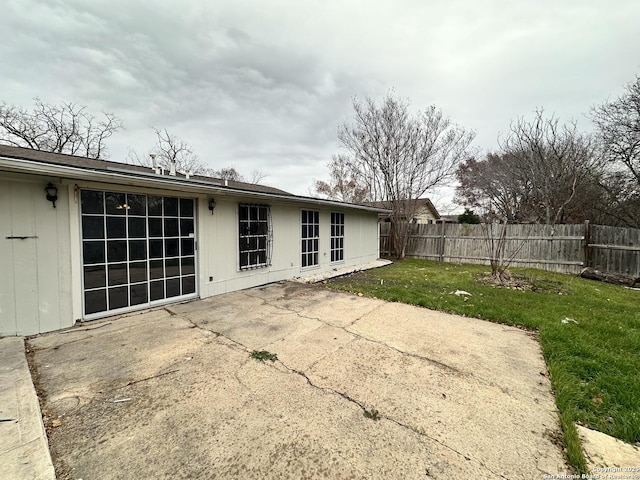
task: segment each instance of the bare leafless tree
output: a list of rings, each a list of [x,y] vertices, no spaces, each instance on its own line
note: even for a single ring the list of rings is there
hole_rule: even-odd
[[[261,183],[263,179],[265,179],[268,175],[265,173],[261,171],[257,170],[252,170],[252,171],[248,179],[244,180],[252,184],[257,184]]]
[[[520,178],[530,182],[529,201],[532,207],[537,207],[541,214],[531,220],[548,224],[562,223],[568,207],[574,200],[581,186],[590,179],[593,173],[601,169],[602,162],[598,156],[595,143],[590,136],[578,132],[575,121],[560,125],[559,120],[553,116],[547,118],[542,109],[536,111],[533,121],[526,120],[522,117],[511,123],[510,132],[500,144],[503,155],[508,155],[510,160],[514,162]]]
[[[259,184],[267,175],[257,170],[252,171],[249,178],[247,178],[235,169],[235,167],[225,167],[218,170],[211,170],[211,177],[219,178],[232,181],[248,183],[253,184]]]
[[[484,215],[486,220],[493,221],[498,219],[511,223],[525,222],[530,220],[533,185],[530,178],[519,166],[516,158],[509,154],[490,153],[482,160],[477,160],[474,156],[468,159],[460,165],[457,171],[458,185],[456,189],[457,199],[459,203],[479,208]]]
[[[615,219],[619,225],[640,228],[640,79],[638,75],[635,80],[627,85],[625,93],[616,99],[591,108],[591,117],[596,126],[603,156],[609,163],[605,177],[602,182],[607,202],[602,206],[608,218]]]
[[[626,171],[614,167],[612,170],[606,172],[602,177],[598,185],[599,189],[597,191],[600,200],[596,206],[596,214],[593,219],[594,223],[617,226],[636,228],[640,228],[640,193],[636,179]]]
[[[213,171],[212,174],[213,177],[219,178],[227,180],[240,182],[244,180],[243,176],[233,167],[226,167],[221,169]]]
[[[360,172],[354,169],[354,163],[347,155],[334,155],[327,165],[330,171],[330,178],[329,182],[321,181],[315,181],[313,194],[323,197],[334,200],[351,203],[360,203],[370,201],[371,197],[368,189],[363,180]]]
[[[640,187],[640,77],[636,77],[635,81],[628,84],[625,93],[614,100],[592,108],[591,117],[598,128],[600,138],[602,141],[606,158],[612,162],[623,166]]]
[[[431,106],[412,115],[409,110],[409,102],[398,99],[390,91],[379,105],[371,98],[366,98],[364,102],[354,99],[353,104],[355,116],[353,122],[344,124],[339,128],[338,137],[341,143],[351,154],[353,169],[359,173],[373,200],[389,202],[392,212],[391,217],[395,255],[398,259],[404,257],[410,226],[409,220],[414,217],[420,207],[418,200],[431,189],[444,184],[451,180],[459,163],[468,156],[468,148],[476,133],[458,126],[445,117],[437,107]]]
[[[184,173],[195,174],[207,174],[208,168],[198,157],[194,152],[189,144],[178,136],[169,133],[167,129],[161,129],[153,128],[157,138],[156,147],[156,160],[160,166],[170,170],[172,162],[176,165],[176,170]]]
[[[498,212],[494,211],[492,202],[488,202],[488,204],[485,208],[485,218],[480,225],[480,229],[486,253],[491,269],[491,274],[492,278],[502,284],[509,282],[511,279],[511,275],[509,271],[510,266],[529,239],[532,225],[527,228],[522,238],[508,236],[509,225],[507,219]]]
[[[240,182],[258,183],[267,176],[255,169],[248,180],[233,167],[227,167],[216,170],[208,166],[201,160],[186,141],[165,129],[153,128],[156,138],[156,143],[150,150],[150,154],[146,155],[140,154],[134,150],[130,149],[127,159],[129,163],[151,167],[155,164],[166,171],[170,171],[172,162],[175,164],[176,172],[192,175],[198,175]]]
[[[176,171],[184,174],[197,175],[212,176],[213,170],[200,160],[189,144],[181,138],[171,133],[166,129],[160,129],[153,127],[156,138],[156,142],[150,150],[149,148],[149,154],[141,154],[130,148],[127,160],[130,163],[151,167],[155,165],[167,171],[171,170],[172,161],[175,165]]]
[[[4,144],[58,153],[82,156],[99,159],[107,157],[105,141],[116,132],[122,128],[121,120],[111,113],[102,112],[102,118],[97,118],[87,112],[87,108],[73,103],[64,102],[59,105],[50,105],[35,97],[33,110],[29,111],[23,108],[4,103],[0,104],[0,142]]]
[[[488,255],[492,277],[501,283],[510,280],[510,274],[508,268],[510,264],[510,259],[506,257],[506,242],[507,224],[505,220],[502,222],[489,222],[481,224],[482,235],[486,251]]]

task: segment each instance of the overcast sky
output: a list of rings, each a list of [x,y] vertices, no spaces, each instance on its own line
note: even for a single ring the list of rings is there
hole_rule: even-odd
[[[109,111],[122,119],[126,128],[109,139],[110,160],[124,161],[130,147],[145,154],[154,142],[152,127],[165,128],[187,141],[203,161],[215,168],[232,166],[248,176],[254,168],[269,174],[262,182],[298,194],[308,194],[314,179],[327,179],[326,163],[333,153],[340,153],[336,135],[338,124],[350,120],[353,96],[381,98],[391,87],[417,110],[435,103],[452,121],[478,132],[474,145],[482,151],[495,149],[498,135],[507,131],[512,118],[530,115],[539,106],[565,120],[576,119],[583,130],[592,128],[585,115],[592,105],[617,96],[640,71],[640,0],[398,0],[394,1],[236,0],[161,0],[149,1],[113,0],[4,0],[0,15],[0,102],[30,107],[35,96],[49,103],[68,101],[86,105],[92,112]],[[448,198],[435,198],[436,205],[443,208]]]

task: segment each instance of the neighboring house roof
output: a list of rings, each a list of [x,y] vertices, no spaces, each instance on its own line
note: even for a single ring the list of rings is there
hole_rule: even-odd
[[[35,150],[26,148],[0,145],[0,170],[4,170],[77,179],[108,182],[156,188],[164,188],[206,192],[216,192],[216,194],[241,194],[261,198],[276,198],[294,200],[302,202],[381,212],[386,209],[371,205],[365,206],[295,195],[277,188],[268,186],[195,175],[188,178],[184,175],[179,173],[174,176],[167,174],[157,174],[149,167],[110,161]]]
[[[414,215],[425,209],[429,210],[433,217],[437,220],[441,218],[439,213],[429,198],[420,198],[418,199],[404,200],[398,201],[400,205],[399,213],[403,214],[405,210],[407,210],[409,204],[415,202],[416,210]],[[374,202],[367,202],[366,205],[392,210],[394,202],[392,201],[378,201]],[[411,208],[413,210],[413,204]]]

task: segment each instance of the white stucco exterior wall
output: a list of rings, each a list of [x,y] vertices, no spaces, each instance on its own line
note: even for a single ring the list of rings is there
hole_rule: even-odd
[[[273,236],[273,247],[270,266],[243,271],[239,270],[238,233],[238,204],[246,201],[240,197],[217,199],[213,216],[207,209],[207,198],[201,199],[199,207],[199,260],[200,294],[201,298],[273,282],[325,272],[337,268],[370,262],[378,258],[378,235],[377,212],[363,212],[346,208],[329,208],[322,206],[296,204],[292,202],[247,202],[270,205]],[[301,268],[301,213],[303,209],[320,211],[319,265]],[[345,259],[339,262],[330,262],[330,233],[331,211],[345,214]]]
[[[73,325],[71,283],[71,241],[70,243],[68,188],[54,178],[8,174],[4,174],[0,183],[0,336],[17,335],[28,335],[60,329]],[[58,189],[58,199],[55,210],[50,202],[46,200],[44,188],[48,182],[54,183]]]
[[[180,186],[172,188],[155,188],[9,172],[4,172],[0,184],[0,309],[0,335],[30,335],[66,328],[83,319],[83,299],[79,188],[196,198],[196,259],[197,293],[201,298],[297,277],[312,276],[339,268],[368,263],[378,258],[378,229],[377,212],[350,208],[346,205],[323,205],[296,199],[253,198],[249,195],[223,192],[202,193],[202,189],[191,193]],[[270,205],[273,244],[270,266],[243,271],[239,269],[238,225],[238,203]],[[303,209],[320,211],[319,265],[301,268],[301,213]],[[344,213],[344,261],[331,263],[330,240],[331,211]],[[46,199],[44,188],[49,181],[58,187],[57,209]],[[215,197],[216,205],[213,215],[208,209],[208,200]],[[6,239],[13,236],[28,237],[24,239]]]

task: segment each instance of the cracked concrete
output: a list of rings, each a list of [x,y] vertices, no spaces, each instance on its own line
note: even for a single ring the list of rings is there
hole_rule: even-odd
[[[330,291],[318,286],[281,283],[96,323],[100,328],[48,334],[30,340],[38,373],[57,478],[494,478],[527,479],[568,472],[561,453],[552,440],[559,432],[553,399],[537,342],[528,333],[496,324]],[[251,350],[266,350],[279,355],[275,362],[251,360]],[[375,408],[381,414],[378,422],[365,418],[362,411]]]

